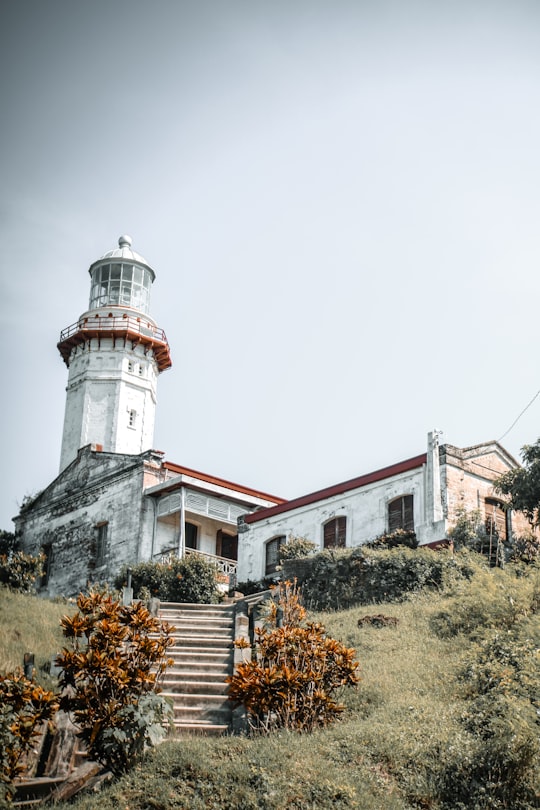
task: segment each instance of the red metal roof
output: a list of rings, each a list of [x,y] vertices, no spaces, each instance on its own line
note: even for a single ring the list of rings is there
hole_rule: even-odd
[[[162,466],[177,475],[185,475],[196,478],[205,482],[230,489],[237,492],[266,500],[272,501],[277,504],[287,503],[284,499],[262,492],[210,475],[166,461]]]
[[[422,466],[427,460],[427,453],[420,455],[370,473],[329,487],[271,507],[266,508],[245,516],[244,523],[253,523],[309,504],[365,486]]]

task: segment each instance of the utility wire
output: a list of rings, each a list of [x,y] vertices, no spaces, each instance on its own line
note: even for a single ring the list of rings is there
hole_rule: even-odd
[[[519,420],[523,415],[529,408],[537,398],[540,394],[540,389],[530,401],[526,406],[520,413],[511,425],[501,437],[497,441],[499,442],[508,435],[508,433],[512,430]]]

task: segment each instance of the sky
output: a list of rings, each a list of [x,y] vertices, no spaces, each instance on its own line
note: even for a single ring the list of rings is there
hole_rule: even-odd
[[[540,5],[537,1],[383,0],[21,0],[0,5],[0,337],[4,352],[1,431],[4,454],[0,492],[0,528],[8,529],[21,501],[48,485],[58,473],[67,373],[56,347],[60,332],[88,308],[89,266],[127,233],[156,272],[150,311],[169,339],[174,366],[159,377],[154,447],[172,461],[288,499],[423,453],[430,429],[443,430],[442,441],[462,447],[502,437],[540,389],[538,295],[540,267]],[[540,436],[540,397],[536,398],[501,442],[514,456]]]

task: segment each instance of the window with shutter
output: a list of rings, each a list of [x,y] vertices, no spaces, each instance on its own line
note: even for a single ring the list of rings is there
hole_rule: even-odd
[[[341,516],[335,518],[324,524],[323,531],[323,542],[324,548],[344,548],[346,545],[346,516]]]
[[[413,495],[405,495],[391,501],[388,505],[388,529],[389,533],[402,529],[406,531],[414,531],[414,506]]]
[[[501,502],[495,499],[485,498],[486,532],[489,537],[496,537],[503,541],[508,540],[508,514]]]
[[[265,574],[267,575],[275,572],[279,563],[279,549],[286,541],[286,537],[283,535],[271,539],[266,543],[265,556]]]

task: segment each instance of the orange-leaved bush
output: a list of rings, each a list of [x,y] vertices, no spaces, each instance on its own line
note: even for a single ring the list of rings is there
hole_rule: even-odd
[[[343,711],[344,707],[336,698],[343,687],[354,686],[359,682],[358,663],[355,659],[355,650],[327,636],[323,625],[319,623],[302,624],[305,618],[305,611],[300,602],[300,593],[296,583],[285,582],[276,587],[267,626],[257,629],[252,659],[238,664],[233,675],[228,678],[230,699],[246,709],[248,721],[253,730],[265,732],[281,728],[299,731],[308,731],[328,725]],[[246,646],[240,640],[238,646]]]
[[[93,591],[88,595],[81,594],[77,599],[78,612],[61,620],[64,635],[70,642],[71,649],[65,648],[56,660],[62,671],[59,682],[64,689],[60,708],[72,713],[91,756],[117,773],[125,772],[140,756],[146,747],[159,741],[165,733],[163,723],[170,710],[163,697],[158,695],[160,678],[172,661],[166,658],[167,649],[175,643],[171,636],[174,628],[152,616],[144,605],[138,602],[125,606],[108,595]]]
[[[24,757],[31,750],[35,737],[42,731],[43,723],[51,724],[58,707],[58,699],[56,695],[28,679],[19,671],[0,675],[0,801],[10,801],[14,792],[11,786],[14,779],[25,771]]]

